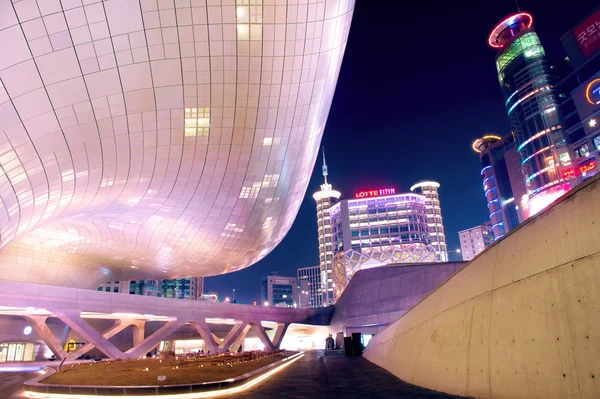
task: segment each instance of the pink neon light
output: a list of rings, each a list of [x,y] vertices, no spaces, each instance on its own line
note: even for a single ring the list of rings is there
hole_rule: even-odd
[[[496,48],[500,48],[504,46],[493,42],[492,39],[497,40],[498,36],[509,26],[508,23],[512,19],[521,17],[523,16],[529,18],[529,22],[526,29],[528,29],[532,26],[533,22],[533,18],[531,14],[527,13],[519,13],[512,15],[501,22],[493,29],[488,38],[488,43],[491,47]]]
[[[355,194],[356,199],[357,198],[362,198],[379,196],[390,195],[395,194],[396,192],[395,188],[386,188],[382,189],[373,190],[357,192]]]
[[[529,212],[530,216],[533,216],[546,208],[554,202],[559,198],[570,190],[570,184],[564,184],[549,189],[542,192],[529,199],[528,204]]]

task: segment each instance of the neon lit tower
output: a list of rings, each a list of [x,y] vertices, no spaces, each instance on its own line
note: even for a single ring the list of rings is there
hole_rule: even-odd
[[[323,306],[327,306],[335,302],[332,266],[333,253],[332,230],[330,208],[339,200],[341,193],[332,189],[332,185],[327,182],[328,171],[326,163],[324,149],[323,150],[323,162],[322,171],[324,178],[324,184],[321,185],[321,190],[313,194],[313,198],[316,200],[317,208],[318,239],[319,243],[319,256],[321,273],[322,295],[323,295],[322,302]]]
[[[439,183],[431,181],[424,181],[413,185],[410,189],[410,191],[425,196],[426,200],[425,199],[428,232],[431,240],[431,245],[434,249],[436,254],[436,261],[441,262],[448,262],[448,255],[440,204],[438,192],[440,185]]]
[[[533,28],[533,19],[530,14],[522,12],[511,16],[500,23],[494,28],[488,39],[489,46],[499,50],[496,59],[498,77],[514,136],[527,189],[529,214],[533,216],[569,190],[571,186],[563,173],[571,164],[571,159],[558,113],[557,104],[557,95],[554,89],[554,84],[557,79],[552,72],[539,39]]]

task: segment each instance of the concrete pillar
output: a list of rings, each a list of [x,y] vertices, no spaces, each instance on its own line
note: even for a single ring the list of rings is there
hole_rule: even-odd
[[[131,323],[131,324],[133,328],[133,347],[135,347],[141,344],[145,337],[145,326],[146,320],[136,320],[135,322]]]
[[[186,323],[184,321],[180,321],[175,319],[168,322],[162,327],[154,333],[143,340],[142,342],[125,352],[124,356],[128,358],[136,359],[141,357],[158,345],[158,344]]]
[[[20,315],[25,319],[32,323],[33,327],[36,332],[42,339],[54,354],[56,358],[61,360],[67,357],[67,355],[63,348],[62,344],[58,341],[54,335],[48,327],[46,323],[48,316],[28,315]]]
[[[123,323],[121,320],[115,320],[113,326],[103,332],[102,335],[105,339],[108,339],[115,335],[119,332],[126,328],[128,325]],[[89,342],[74,351],[67,354],[67,360],[74,360],[92,350],[95,346],[93,343]],[[73,328],[71,331],[74,332]]]
[[[287,331],[288,326],[289,328],[289,323],[277,323],[277,327],[275,331],[275,334],[272,341],[276,349],[279,349],[285,334]]]
[[[273,339],[271,340],[260,322],[254,322],[250,323],[256,333],[258,337],[265,346],[266,350],[273,351],[278,350],[289,324],[283,323],[277,323],[277,325]]]
[[[250,328],[250,325],[245,321],[236,321],[236,323],[228,334],[218,346],[218,351],[221,352],[233,351],[237,351],[242,342]]]
[[[209,327],[204,318],[196,322],[192,322],[188,323],[197,330],[203,340],[205,344],[205,349],[209,352],[214,353],[218,352],[218,347],[219,343],[215,340],[215,336],[211,332]]]
[[[266,331],[260,322],[255,322],[250,324],[254,330],[260,340],[264,345],[265,346],[265,350],[269,351],[273,351],[277,349],[275,347],[269,338],[266,332]]]
[[[116,359],[123,358],[124,354],[105,338],[104,338],[102,334],[93,328],[81,318],[79,312],[60,312],[56,311],[55,315],[66,324],[78,333],[83,339],[92,344],[111,359]]]

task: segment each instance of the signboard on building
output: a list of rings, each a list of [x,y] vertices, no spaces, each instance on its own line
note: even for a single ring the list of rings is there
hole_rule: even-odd
[[[571,94],[575,107],[581,120],[584,121],[598,111],[600,104],[600,73],[597,73],[589,79],[581,84],[572,91]],[[592,126],[585,122],[583,126],[586,133],[589,133],[597,128],[593,122]]]
[[[600,9],[587,19],[578,27],[573,31],[584,57],[588,57],[595,51],[600,48]]]
[[[378,196],[391,195],[396,194],[396,192],[395,188],[384,188],[382,189],[370,190],[366,191],[362,191],[355,193],[355,197],[358,198],[374,197]]]

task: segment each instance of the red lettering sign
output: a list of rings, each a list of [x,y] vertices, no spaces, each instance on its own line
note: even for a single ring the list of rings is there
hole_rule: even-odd
[[[579,169],[581,173],[586,173],[595,169],[596,167],[596,163],[595,161],[591,161],[581,166],[580,167]]]
[[[575,37],[583,54],[586,58],[599,48],[600,48],[600,9],[592,15],[592,16],[582,23],[579,27],[574,30]]]
[[[396,192],[395,188],[385,188],[383,189],[371,190],[367,191],[363,191],[355,193],[355,197],[358,198],[374,197],[379,196],[392,195],[396,193]]]

